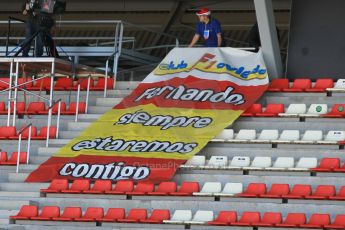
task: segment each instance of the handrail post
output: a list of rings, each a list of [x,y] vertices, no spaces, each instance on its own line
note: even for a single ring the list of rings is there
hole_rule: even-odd
[[[86,115],[88,113],[89,99],[90,87],[91,81],[91,77],[89,74],[88,81],[86,95],[86,106],[85,111]]]
[[[60,138],[59,137],[59,130],[60,122],[61,108],[61,99],[58,103],[58,112],[57,116],[58,114],[57,119],[57,124],[56,139]]]
[[[48,114],[47,130],[46,139],[46,147],[50,146],[49,145],[50,130],[52,115],[52,108],[50,108]]]
[[[10,65],[10,75],[9,84],[8,101],[8,107],[7,105],[8,110],[7,125],[8,126],[10,126],[10,119],[11,109],[11,105],[12,89],[12,85],[13,71],[14,61],[12,58]]]
[[[8,30],[7,34],[6,47],[6,56],[7,58],[9,54],[8,52],[9,44],[11,29],[11,19],[9,16],[8,21]]]
[[[76,107],[75,122],[79,121],[78,120],[79,106],[80,92],[80,84],[78,85],[77,98]]]
[[[17,154],[16,170],[16,174],[17,173],[19,172],[20,154],[21,156],[21,148],[22,134],[20,134],[19,137],[18,145]]]
[[[15,84],[14,100],[13,107],[14,105],[13,112],[13,121],[12,126],[15,126],[16,124],[16,114],[17,110],[16,112],[17,103],[18,87],[17,88],[18,83],[19,73],[19,62],[16,62],[16,67]]]
[[[107,89],[108,77],[109,73],[108,75],[109,61],[109,57],[106,62],[105,78],[104,91],[104,98],[106,98],[107,94]]]
[[[27,155],[26,164],[29,164],[30,155],[31,143],[31,139],[32,125],[30,125],[29,130],[28,142],[27,147]]]

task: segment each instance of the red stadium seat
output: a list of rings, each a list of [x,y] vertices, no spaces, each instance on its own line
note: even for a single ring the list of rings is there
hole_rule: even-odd
[[[104,217],[104,209],[99,207],[91,207],[87,208],[85,213],[82,217],[76,218],[75,217],[75,221],[87,222],[91,222],[96,221],[96,220]]]
[[[153,210],[149,218],[145,219],[140,219],[140,222],[143,223],[155,224],[159,224],[163,223],[163,220],[169,220],[170,218],[170,211],[168,210],[164,210],[157,209]]]
[[[261,195],[266,193],[266,184],[262,183],[250,183],[244,192],[242,193],[237,194],[236,196],[243,197],[247,197],[249,198],[254,197],[252,198],[259,197]]]
[[[333,88],[334,86],[334,84],[333,79],[332,79],[326,78],[328,79],[317,79],[314,86],[310,89],[307,89],[304,91],[309,92],[325,92],[327,88]]]
[[[302,199],[306,196],[311,195],[312,191],[312,189],[310,185],[305,185],[298,184],[294,185],[292,189],[288,195],[284,195],[281,197],[288,199]]]
[[[128,192],[132,192],[134,188],[134,184],[133,181],[121,180],[123,181],[118,181],[115,186],[113,190],[109,191],[105,191],[106,194],[120,195],[125,194]]]
[[[311,169],[312,171],[321,172],[329,172],[334,170],[335,169],[339,169],[340,167],[340,159],[338,158],[322,158],[319,165],[317,168],[313,168]]]
[[[199,187],[199,183],[197,182],[183,182],[177,191],[178,192],[171,192],[170,195],[177,196],[189,196],[193,195],[194,192],[199,192],[200,188]]]
[[[32,217],[31,216],[31,220],[47,221],[51,220],[60,216],[60,208],[56,206],[47,206],[43,207],[41,212],[38,216]]]
[[[289,80],[287,79],[273,79],[271,82],[271,83],[267,91],[270,92],[280,92],[284,89],[290,88],[289,87]]]
[[[282,224],[276,224],[276,227],[280,227],[293,228],[297,227],[302,224],[305,224],[306,222],[306,217],[304,213],[288,213],[288,214],[285,220]]]
[[[4,114],[8,114],[8,112],[6,108],[5,102],[0,102],[0,116],[2,114],[3,115]]]
[[[62,112],[61,114],[66,115],[72,115],[76,114],[77,108],[77,103],[75,102],[71,102],[68,109],[67,110]],[[84,102],[79,102],[78,113],[81,114],[85,113],[86,109],[86,103]]]
[[[106,192],[107,191],[111,191],[112,187],[112,182],[109,180],[96,180],[94,184],[91,189],[85,190],[84,189],[83,193],[90,194],[102,194]]]
[[[103,78],[99,78],[96,85],[91,87],[91,90],[96,91],[103,91],[105,87],[105,78],[101,77]],[[108,78],[107,81],[107,89],[113,89],[113,86],[114,82],[112,78]]]
[[[9,83],[10,79],[8,78],[0,78],[0,90],[8,89],[9,87]]]
[[[0,166],[3,162],[7,162],[8,157],[7,156],[7,152],[3,151],[1,152],[0,153]]]
[[[22,139],[25,140],[29,138],[29,133],[30,129],[29,128],[25,129],[21,134],[22,134]],[[33,138],[37,136],[37,128],[34,126],[32,126],[31,129],[31,138]],[[14,140],[18,140],[19,138],[19,134],[23,129],[24,127],[20,129],[18,133],[15,136],[8,138]]]
[[[26,109],[25,103],[23,102],[17,102],[16,105],[16,113],[19,111],[25,111]],[[10,105],[11,109],[10,107],[10,113],[13,114],[14,112],[14,102],[11,102]]]
[[[292,86],[291,87],[287,89],[283,89],[283,92],[301,92],[306,91],[306,90],[311,88],[311,80],[309,79],[295,79]]]
[[[269,104],[265,107],[267,108],[261,113],[257,113],[256,116],[259,117],[274,117],[278,116],[279,113],[284,113],[285,110],[284,105],[285,104]]]
[[[90,188],[90,182],[89,180],[77,179],[79,180],[74,180],[70,188],[70,189],[65,190],[61,190],[62,193],[82,193],[82,191],[89,190]]]
[[[329,199],[336,200],[345,200],[345,186],[341,186],[338,193],[334,196],[329,197]]]
[[[39,79],[34,82],[32,86],[28,86],[27,89],[27,90],[31,91],[35,91],[48,90],[46,89],[50,88],[51,82],[52,77],[48,77],[46,78]]]
[[[41,112],[45,111],[45,103],[43,102],[30,102],[28,106],[26,111],[17,111],[18,114],[23,114],[32,115],[39,114]]]
[[[138,183],[132,192],[126,192],[127,195],[144,195],[148,193],[149,192],[153,192],[154,190],[154,184],[149,182],[138,182]]]
[[[282,198],[283,195],[285,195],[289,194],[290,189],[289,184],[272,184],[272,185],[269,191],[265,194],[260,195],[260,197],[267,198]]]
[[[67,107],[65,102],[61,102],[60,113],[61,114],[63,114],[66,110]],[[53,105],[52,110],[52,114],[54,115],[58,114],[58,105],[59,107],[58,102],[57,104]],[[49,111],[47,107],[47,110],[39,112],[39,114],[45,115],[49,114]]]
[[[37,206],[29,205],[23,205],[20,209],[17,215],[14,216],[10,216],[10,219],[17,220],[29,220],[29,219],[38,215],[38,208]]]
[[[109,208],[105,216],[101,218],[97,218],[96,220],[102,222],[115,222],[119,219],[124,219],[125,217],[125,209],[123,208]]]
[[[237,213],[234,211],[220,211],[217,217],[214,221],[209,221],[208,223],[209,225],[213,225],[224,226],[229,225],[234,222],[237,222]]]
[[[20,85],[26,83],[25,85],[19,86],[19,89],[25,89],[32,86],[33,82],[32,84],[32,78],[30,78],[28,77],[27,79],[23,78],[19,78],[18,81],[18,85]]]
[[[282,223],[282,214],[278,212],[267,212],[265,213],[264,213],[263,217],[260,222],[256,223],[253,223],[254,226],[263,227],[272,227],[278,224]]]
[[[148,192],[147,195],[153,195],[160,196],[169,195],[169,193],[174,192],[176,192],[176,187],[177,189],[176,182],[169,181],[171,182],[162,182],[158,185],[157,189],[153,192]]]
[[[48,188],[46,189],[41,189],[40,192],[45,193],[60,193],[62,189],[63,190],[68,190],[69,184],[67,179],[53,179],[50,184]]]
[[[37,140],[45,140],[47,136],[48,131],[48,127],[47,126],[40,128],[40,133],[35,137],[32,139]],[[55,126],[51,126],[49,130],[50,130],[49,134],[49,138],[51,139],[55,139],[56,137],[56,132],[57,130]]]
[[[314,192],[310,195],[305,197],[307,199],[316,199],[320,200],[329,199],[329,197],[335,196],[336,192],[335,186],[329,185],[319,185]]]
[[[145,209],[131,209],[128,214],[126,219],[119,219],[117,220],[118,222],[133,223],[139,222],[140,220],[147,219],[147,210]]]
[[[343,173],[345,172],[345,163],[343,163],[343,165],[339,168],[337,168],[333,169],[334,172]]]
[[[239,221],[231,223],[231,225],[238,226],[252,226],[253,223],[259,223],[260,221],[260,212],[243,212]]]
[[[323,116],[323,117],[332,118],[341,118],[345,116],[345,104],[334,104],[330,112],[324,115]]]
[[[0,129],[0,140],[10,139],[12,137],[16,136],[16,127],[14,126],[1,126]]]
[[[254,104],[248,108],[245,112],[240,115],[243,117],[250,117],[254,116],[258,113],[262,113],[262,105],[260,104]]]
[[[60,91],[69,90],[67,89],[73,86],[73,80],[72,78],[64,77],[62,78],[58,78],[54,86],[54,90]],[[46,89],[50,90],[50,84],[49,87]]]
[[[20,158],[18,152],[13,152],[11,156],[8,160],[8,161],[0,163],[3,165],[15,165],[17,164],[18,156],[19,158],[19,163],[22,164],[26,164],[27,158],[27,152],[20,152]]]
[[[329,225],[330,223],[330,215],[328,214],[312,214],[309,220],[306,224],[301,224],[300,227],[303,228],[322,228],[326,225]]]
[[[328,225],[325,225],[324,228],[329,229],[345,229],[345,215],[343,214],[337,214],[332,224]]]
[[[60,216],[61,217],[54,217],[53,220],[56,221],[72,221],[76,218],[80,218],[82,215],[82,209],[79,207],[66,207],[63,212]]]
[[[77,84],[73,86],[68,88],[68,90],[72,90],[77,91],[78,87],[78,84],[80,84],[80,90],[84,90],[83,91],[87,90],[88,82],[88,78],[80,78],[82,79],[78,79]],[[90,80],[90,88],[94,86],[94,81],[91,77]]]

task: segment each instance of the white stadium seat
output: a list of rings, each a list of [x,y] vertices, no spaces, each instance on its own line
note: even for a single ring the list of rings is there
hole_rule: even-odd
[[[252,140],[256,139],[256,130],[250,129],[241,129],[236,136],[235,140]]]
[[[224,167],[228,165],[228,157],[226,156],[212,156],[207,164],[208,167]]]
[[[296,141],[300,139],[300,134],[299,130],[283,130],[283,131],[280,136],[279,139],[281,141]]]
[[[194,156],[185,163],[185,166],[204,166],[206,161],[205,156],[197,155]]]
[[[329,131],[326,136],[325,141],[341,141],[345,140],[345,131]]]
[[[241,156],[234,156],[230,164],[230,167],[248,167],[250,164],[250,159],[249,157]]]
[[[236,194],[244,192],[243,191],[243,184],[241,183],[226,183],[221,193],[217,193],[214,195],[221,196],[232,196]]]
[[[338,79],[334,87],[336,89],[345,89],[345,79]]]
[[[206,182],[203,186],[200,192],[193,193],[193,195],[210,196],[211,196],[215,193],[220,193],[221,191],[221,183],[219,182]]]
[[[213,221],[214,219],[214,215],[213,211],[210,211],[198,210],[195,214],[192,220],[190,221],[185,221],[185,223],[190,224],[204,224],[209,221]]]
[[[174,224],[182,223],[186,221],[190,221],[192,218],[192,211],[190,210],[175,210],[175,211],[173,215],[170,220],[165,220],[162,222],[166,223],[170,223]]]
[[[290,104],[284,114],[288,115],[292,115],[305,114],[307,110],[306,104]]]
[[[268,167],[267,169],[277,169],[281,170],[284,169],[293,168],[294,166],[294,158],[292,157],[278,157],[274,163],[272,167]]]
[[[307,130],[302,137],[301,141],[321,141],[323,138],[323,134],[321,130]]]
[[[307,114],[310,115],[322,115],[327,113],[328,112],[328,108],[327,104],[311,104],[308,110]]]
[[[221,133],[214,138],[215,139],[225,140],[229,140],[234,139],[234,130],[232,129],[224,129]]]
[[[301,158],[300,158],[295,167],[296,168],[289,168],[292,170],[310,170],[308,169],[313,168],[317,167],[318,162],[317,159],[318,158],[303,157]]]
[[[260,169],[263,168],[270,167],[272,166],[272,162],[271,157],[255,157],[252,162],[250,166],[251,167],[247,167],[250,169],[251,168],[256,168]]]
[[[258,140],[266,140],[270,141],[273,140],[277,140],[279,136],[279,131],[277,130],[262,130],[258,138]]]

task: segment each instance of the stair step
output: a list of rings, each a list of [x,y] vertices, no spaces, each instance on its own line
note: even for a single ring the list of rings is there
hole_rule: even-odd
[[[57,147],[39,147],[38,150],[38,155],[48,155],[50,156],[55,153],[61,148]]]
[[[40,197],[40,192],[25,192],[9,191],[0,191],[0,198],[5,197],[29,197],[27,198],[36,197]]]
[[[49,146],[55,146],[53,147],[58,146],[63,146],[67,144],[72,140],[70,139],[53,139],[49,141]]]
[[[67,139],[72,139],[80,135],[82,131],[61,131],[59,135],[60,138]]]
[[[103,114],[112,109],[113,106],[89,106],[88,109],[88,113],[95,114]]]
[[[113,107],[118,104],[118,103],[122,101],[122,98],[97,98],[96,101],[96,106],[106,106]]]
[[[82,131],[89,127],[90,126],[92,122],[69,122],[68,125],[68,131]]]
[[[0,209],[5,210],[19,210],[21,206],[26,205],[37,205],[37,202],[24,200],[18,200],[18,197],[14,197],[2,198],[0,196]]]

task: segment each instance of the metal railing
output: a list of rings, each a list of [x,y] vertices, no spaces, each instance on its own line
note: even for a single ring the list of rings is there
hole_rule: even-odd
[[[30,123],[30,124],[23,128],[17,135],[19,135],[18,145],[17,152],[16,172],[17,174],[19,171],[19,167],[21,156],[21,148],[22,136],[23,132],[29,129],[28,139],[27,148],[27,155],[26,164],[29,164],[30,155],[31,141],[32,127],[32,123]]]

